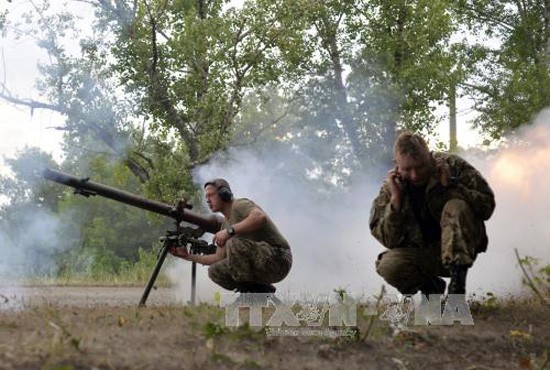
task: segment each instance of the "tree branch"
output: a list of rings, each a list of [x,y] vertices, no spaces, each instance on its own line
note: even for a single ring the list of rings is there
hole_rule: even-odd
[[[274,120],[266,125],[256,132],[251,141],[238,143],[233,143],[232,146],[236,147],[243,146],[247,146],[255,144],[258,140],[261,135],[268,129],[274,126],[278,123],[289,114],[288,110],[287,109],[286,111]]]
[[[513,24],[503,21],[502,17],[498,18],[493,17],[491,13],[486,13],[473,7],[465,5],[464,9],[472,14],[474,18],[483,23],[487,23],[503,27],[509,31],[513,31],[515,27]]]
[[[7,88],[4,83],[0,83],[1,90],[0,93],[0,98],[12,104],[27,107],[31,109],[31,115],[34,109],[44,109],[54,111],[61,113],[65,113],[61,106],[53,104],[47,103],[42,102],[31,99],[26,99],[15,97],[11,93]]]
[[[199,157],[199,152],[196,141],[189,131],[185,128],[190,124],[181,118],[170,97],[166,86],[162,78],[157,69],[158,54],[156,38],[156,20],[151,12],[149,6],[146,2],[151,30],[152,62],[148,62],[147,71],[151,80],[151,97],[161,105],[172,124],[178,131],[189,149],[189,154],[191,161],[195,160]]]

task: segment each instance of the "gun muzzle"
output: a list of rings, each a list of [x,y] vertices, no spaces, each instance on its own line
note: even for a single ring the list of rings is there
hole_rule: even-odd
[[[208,232],[215,233],[220,229],[220,224],[215,216],[204,216],[189,210],[189,208],[181,205],[173,206],[160,202],[147,199],[125,191],[98,183],[90,181],[89,177],[85,178],[78,178],[74,176],[46,168],[43,172],[43,177],[51,181],[74,188],[76,193],[87,197],[97,195],[166,216],[173,218],[178,222],[184,221],[195,225]]]

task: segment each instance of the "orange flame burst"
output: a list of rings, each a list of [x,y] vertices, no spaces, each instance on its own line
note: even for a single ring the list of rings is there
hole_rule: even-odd
[[[525,134],[524,139],[528,144],[524,147],[517,146],[503,151],[499,154],[490,172],[492,182],[505,188],[503,190],[515,192],[524,199],[530,198],[534,191],[541,190],[546,190],[550,181],[550,134],[548,130],[541,126],[537,126]]]

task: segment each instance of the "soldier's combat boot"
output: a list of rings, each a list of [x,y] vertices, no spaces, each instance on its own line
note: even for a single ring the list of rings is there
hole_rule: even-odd
[[[237,299],[235,300],[234,304],[249,305],[257,305],[266,306],[268,302],[272,302],[275,304],[281,304],[281,301],[275,297],[274,292],[275,294],[276,288],[272,284],[249,282],[239,283],[236,289],[237,292],[241,293]]]
[[[267,284],[261,283],[256,285],[258,285],[258,290],[263,293],[274,293],[276,292],[276,288],[274,285],[270,284]]]
[[[451,277],[449,286],[448,290],[448,294],[465,294],[466,278],[467,276],[468,266],[460,265],[454,262],[449,265],[449,268]]]
[[[428,297],[429,297],[429,295],[439,294],[440,295],[444,294],[446,286],[446,282],[441,278],[436,276],[429,279],[420,287],[420,293]]]
[[[272,284],[260,283],[251,282],[247,282],[245,283],[240,283],[237,288],[236,290],[239,292],[244,293],[275,293],[276,289]]]

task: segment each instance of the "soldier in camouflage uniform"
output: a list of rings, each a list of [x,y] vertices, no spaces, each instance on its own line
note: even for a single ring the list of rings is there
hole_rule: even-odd
[[[388,172],[388,176],[372,205],[369,225],[373,236],[389,249],[379,255],[376,262],[376,270],[388,283],[396,288],[403,294],[412,295],[419,290],[424,294],[444,294],[446,283],[440,276],[451,277],[447,294],[465,294],[466,276],[478,253],[485,252],[488,244],[484,221],[489,219],[495,207],[494,194],[486,181],[474,167],[456,155],[430,152],[422,137],[409,133],[402,133],[396,140],[394,151],[396,167]]]
[[[212,212],[220,212],[226,217],[220,220],[220,229],[214,236],[213,241],[217,248],[216,253],[211,255],[196,255],[188,254],[184,247],[171,250],[172,254],[185,259],[209,266],[209,277],[216,283],[226,289],[246,293],[274,293],[276,289],[272,284],[281,281],[289,273],[292,263],[292,257],[289,244],[266,213],[252,201],[245,198],[235,199],[228,183],[223,179],[215,179],[204,184],[207,203]]]

